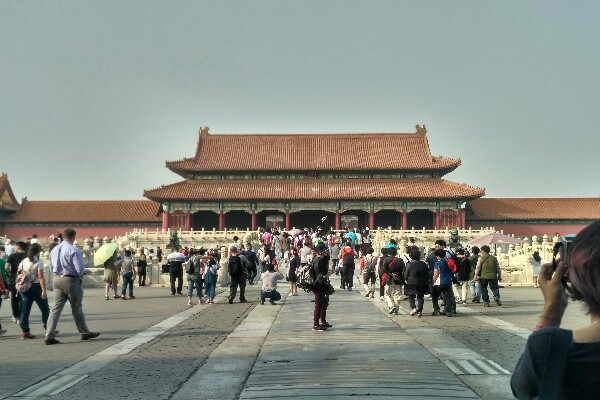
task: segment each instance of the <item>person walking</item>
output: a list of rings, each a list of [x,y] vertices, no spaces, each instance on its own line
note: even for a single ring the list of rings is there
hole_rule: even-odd
[[[329,269],[329,258],[327,245],[321,244],[315,247],[316,256],[313,260],[311,266],[311,273],[315,281],[315,284],[313,289],[314,299],[313,325],[312,330],[318,332],[323,331],[333,326],[327,322],[326,317],[329,301],[328,296],[329,284],[328,277],[334,272]]]
[[[261,274],[262,286],[260,296],[260,303],[262,306],[265,302],[265,298],[269,298],[270,304],[275,305],[277,304],[275,302],[281,299],[281,294],[277,290],[277,281],[284,278],[283,274],[278,271],[278,266],[271,264],[267,265],[267,271]]]
[[[364,255],[361,259],[359,269],[362,279],[363,284],[366,292],[365,297],[369,297],[374,298],[374,287],[376,279],[376,274],[375,269],[377,260],[375,256],[373,255],[374,251],[372,247],[368,247],[363,249]]]
[[[170,254],[167,257],[167,261],[169,268],[170,281],[171,295],[177,294],[182,295],[183,281],[183,262],[185,261],[185,257],[180,251],[178,247],[173,247]],[[174,284],[177,280],[177,286]]]
[[[138,285],[138,287],[144,287],[147,285],[145,284],[147,273],[147,266],[148,266],[146,254],[142,253],[137,263]]]
[[[540,256],[539,251],[535,251],[532,256],[531,260],[532,268],[532,273],[534,285],[535,288],[539,287],[538,280],[539,282],[539,277],[541,269],[541,262],[542,260]]]
[[[227,266],[231,281],[230,284],[230,293],[228,297],[229,304],[232,304],[237,294],[238,285],[240,292],[239,297],[240,299],[240,303],[248,302],[245,297],[246,281],[246,274],[245,267],[236,247],[231,245]],[[270,261],[268,265],[271,265]]]
[[[132,258],[132,254],[131,250],[126,250],[125,255],[120,264],[121,268],[122,283],[121,296],[121,300],[135,299],[135,296],[133,294],[133,289],[134,283],[136,276],[136,271],[134,267],[134,262]],[[127,288],[129,292],[129,297],[126,297]]]
[[[39,244],[35,243],[30,245],[25,259],[19,264],[18,269],[31,284],[30,289],[24,292],[20,292],[22,301],[20,320],[20,325],[22,332],[21,339],[33,339],[36,337],[30,333],[29,318],[31,309],[34,302],[38,305],[42,315],[42,320],[45,329],[50,312],[47,298],[43,263],[39,258],[41,248]]]
[[[397,256],[397,249],[393,247],[388,249],[388,253],[391,258],[389,261],[385,260],[384,269],[384,279],[386,287],[385,293],[389,311],[389,314],[398,315],[401,296],[401,288],[404,283],[404,279],[403,274],[405,267],[404,261]]]
[[[438,248],[435,253],[437,260],[434,266],[434,274],[433,279],[434,283],[432,297],[433,306],[434,310],[432,315],[445,315],[448,317],[452,317],[452,279],[453,273],[449,267],[446,258],[446,251],[442,248]],[[443,296],[444,302],[444,311],[440,312],[439,303],[438,303],[440,295]]]
[[[242,253],[246,258],[248,262],[248,268],[247,266],[248,276],[248,285],[254,285],[254,281],[257,275],[257,254],[253,251],[251,243],[246,243],[245,249]]]
[[[461,288],[461,294],[460,298],[463,305],[467,303],[467,291],[468,285],[471,275],[471,271],[472,267],[466,253],[465,249],[460,248],[456,250],[457,266],[457,272],[456,276]]]
[[[111,286],[114,292],[113,299],[118,299],[117,288],[119,280],[120,274],[120,265],[118,265],[116,252],[116,250],[110,258],[104,262],[104,276],[103,278],[104,282],[104,286],[105,300],[109,300],[109,292]]]
[[[56,327],[61,313],[67,300],[70,302],[74,321],[80,334],[81,340],[88,340],[98,337],[101,333],[89,331],[82,308],[83,292],[82,280],[86,272],[81,252],[73,244],[76,237],[76,230],[69,228],[64,231],[62,242],[53,249],[50,255],[51,265],[51,269],[54,274],[53,285],[55,303],[50,312],[46,328],[45,341],[46,345],[51,345],[60,343],[55,337]]]
[[[408,296],[409,303],[411,310],[410,315],[420,317],[422,316],[425,294],[429,293],[429,269],[428,264],[420,260],[421,254],[419,250],[414,249],[409,252],[410,261],[406,266],[404,275],[405,279],[405,291]],[[415,305],[415,299],[417,300]]]
[[[190,259],[188,260],[187,277],[187,282],[188,290],[187,294],[188,298],[188,307],[193,305],[192,299],[194,289],[195,287],[199,305],[204,303],[202,292],[203,283],[202,278],[205,272],[206,265],[205,264],[205,249],[200,249],[197,254],[193,249]]]
[[[9,254],[7,245],[7,252],[8,256],[5,267],[9,275],[9,285],[8,289],[10,293],[12,317],[12,321],[18,324],[21,312],[21,297],[19,292],[16,288],[16,282],[18,271],[18,267],[22,261],[26,258],[26,242],[19,241],[13,247],[14,251]]]
[[[499,285],[498,284],[501,280],[501,270],[497,258],[490,254],[490,247],[484,244],[481,248],[482,254],[478,261],[475,274],[475,279],[480,281],[483,302],[485,307],[490,307],[490,302],[488,290],[488,285],[492,291],[494,300],[498,307],[503,305],[500,299]]]
[[[388,252],[388,248],[385,247],[380,250],[380,255],[377,259],[376,268],[376,277],[379,283],[379,287],[380,301],[385,301],[385,284],[383,278],[385,271],[385,261],[389,256]]]
[[[209,257],[207,261],[205,272],[203,276],[203,280],[205,285],[205,294],[207,298],[207,303],[212,305],[216,295],[217,273],[219,266],[217,259],[213,257]]]
[[[290,290],[290,296],[297,296],[297,273],[300,267],[300,258],[298,254],[298,251],[296,247],[291,247],[291,257],[287,274],[287,281],[289,282]]]
[[[470,279],[468,284],[470,293],[472,297],[471,303],[481,303],[481,287],[480,283],[475,279],[476,265],[478,264],[480,249],[476,246],[471,247],[471,255],[468,257],[471,268]]]
[[[355,252],[353,249],[350,241],[348,241],[342,249],[340,258],[342,261],[342,266],[340,271],[341,277],[341,284],[340,288],[342,289],[351,291],[353,286],[353,279],[355,267]]]

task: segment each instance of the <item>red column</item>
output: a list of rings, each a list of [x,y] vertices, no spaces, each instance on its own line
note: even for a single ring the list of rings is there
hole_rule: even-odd
[[[255,210],[252,210],[251,213],[251,228],[252,230],[256,230],[257,229],[256,222],[256,214]]]
[[[225,220],[223,211],[220,211],[219,214],[219,230],[222,231],[224,230],[225,224]]]
[[[191,229],[191,212],[187,211],[186,213],[185,211],[185,229],[186,231],[190,231]]]
[[[440,226],[440,210],[436,210],[435,213],[435,229],[441,229]]]
[[[291,211],[287,210],[285,212],[285,228],[288,232],[291,228],[291,223],[290,212]]]
[[[465,221],[465,213],[463,209],[458,209],[457,212],[457,224],[460,229],[465,229],[466,222]]]
[[[162,217],[162,229],[167,231],[170,226],[170,212],[166,211],[164,211]]]
[[[402,225],[401,225],[403,230],[407,230],[407,210],[405,209],[403,209],[402,214]]]
[[[370,230],[374,230],[374,222],[375,224],[374,217],[374,212],[372,209],[369,213],[369,228]]]
[[[335,215],[335,230],[340,230],[340,224],[341,226],[340,219],[341,221],[340,214],[339,210],[336,210]]]

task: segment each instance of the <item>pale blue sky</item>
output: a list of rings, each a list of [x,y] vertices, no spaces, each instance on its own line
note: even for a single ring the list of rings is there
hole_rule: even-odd
[[[599,197],[600,103],[600,2],[594,1],[202,1],[77,1],[0,1],[0,144],[3,154],[0,171],[8,173],[16,196],[32,199],[142,199],[142,191],[181,180],[163,166],[165,161],[193,155],[199,126],[209,126],[212,133],[345,132],[412,132],[415,124],[426,124],[432,154],[462,158],[462,165],[446,179],[486,188],[488,197]]]

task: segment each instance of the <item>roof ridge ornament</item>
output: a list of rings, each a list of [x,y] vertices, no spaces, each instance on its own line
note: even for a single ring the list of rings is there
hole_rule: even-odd
[[[416,131],[416,133],[420,135],[426,135],[426,127],[424,123],[421,127],[419,124],[417,124],[415,125]]]

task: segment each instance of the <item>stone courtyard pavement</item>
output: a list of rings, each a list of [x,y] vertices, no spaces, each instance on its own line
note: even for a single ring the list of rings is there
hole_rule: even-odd
[[[113,300],[105,301],[101,289],[88,289],[85,294],[84,309],[90,329],[103,332],[97,340],[80,341],[69,310],[65,308],[59,324],[61,345],[44,346],[39,312],[34,304],[31,320],[32,333],[39,335],[36,340],[20,341],[18,326],[10,321],[10,302],[4,301],[0,310],[0,320],[9,332],[0,338],[1,376],[0,399],[117,399],[195,399],[381,398],[512,399],[509,386],[510,374],[536,321],[542,303],[541,292],[532,288],[505,288],[501,290],[504,306],[484,308],[480,305],[459,306],[459,316],[451,318],[428,316],[432,305],[427,301],[423,318],[409,317],[406,302],[399,316],[389,316],[384,301],[365,298],[361,288],[350,292],[338,290],[331,299],[327,320],[335,327],[324,332],[312,332],[312,295],[302,292],[296,297],[289,297],[276,306],[258,304],[258,286],[250,286],[248,292],[249,303],[228,305],[224,293],[217,296],[218,304],[187,306],[186,296],[171,296],[167,288],[136,288],[136,299],[131,301]],[[573,304],[568,308],[564,326],[575,327],[586,324],[587,319],[580,305]],[[287,295],[287,285],[281,283],[281,292]]]

